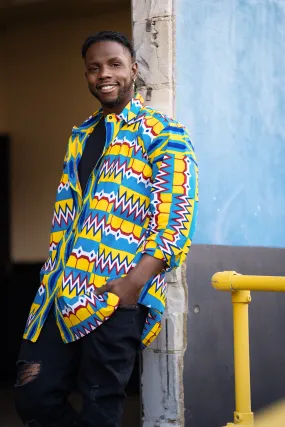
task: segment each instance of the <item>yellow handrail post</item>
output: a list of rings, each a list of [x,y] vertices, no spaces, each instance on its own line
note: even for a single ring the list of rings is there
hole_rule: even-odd
[[[234,341],[234,358],[235,380],[235,388],[236,410],[234,413],[234,424],[242,426],[254,426],[254,417],[251,408],[251,396],[250,373],[250,361],[249,338],[249,330],[248,307],[251,300],[250,291],[232,291],[233,317]]]
[[[212,286],[219,291],[230,291],[232,295],[233,311],[234,345],[235,384],[236,411],[234,413],[234,423],[229,423],[224,427],[237,426],[235,425],[253,427],[254,425],[254,416],[251,410],[250,364],[249,336],[248,306],[251,301],[250,290],[254,291],[273,292],[285,292],[285,277],[273,276],[257,276],[241,275],[233,271],[217,272],[212,278]]]

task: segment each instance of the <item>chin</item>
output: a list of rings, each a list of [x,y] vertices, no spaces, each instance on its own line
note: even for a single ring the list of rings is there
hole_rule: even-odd
[[[120,102],[120,98],[118,97],[112,97],[114,98],[107,97],[103,97],[105,98],[101,98],[101,104],[107,107],[111,108],[119,104]]]

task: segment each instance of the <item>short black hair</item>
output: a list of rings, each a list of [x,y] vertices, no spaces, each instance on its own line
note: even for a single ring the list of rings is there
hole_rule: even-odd
[[[135,60],[135,52],[132,44],[129,40],[123,33],[112,31],[100,31],[102,32],[98,32],[93,35],[89,36],[85,41],[83,45],[81,50],[82,58],[85,60],[88,49],[94,44],[103,41],[114,41],[121,44],[123,46],[128,50],[130,54],[132,59]]]

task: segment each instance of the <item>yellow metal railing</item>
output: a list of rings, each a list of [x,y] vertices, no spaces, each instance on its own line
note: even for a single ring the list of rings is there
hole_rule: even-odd
[[[255,422],[255,427],[284,427],[285,413],[285,403],[284,401],[280,401],[262,411],[261,413],[257,415]]]
[[[236,409],[234,413],[234,423],[228,423],[226,427],[234,426],[238,425],[251,427],[254,426],[254,415],[251,409],[250,363],[249,338],[248,306],[251,301],[250,291],[281,292],[285,292],[285,277],[271,276],[251,276],[241,275],[233,271],[216,273],[212,278],[212,284],[215,289],[222,291],[230,291],[232,295],[233,313],[234,345],[235,392]]]

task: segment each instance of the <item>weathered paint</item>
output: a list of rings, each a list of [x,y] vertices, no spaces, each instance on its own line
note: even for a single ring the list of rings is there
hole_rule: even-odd
[[[198,155],[200,169],[200,201],[198,226],[195,238],[195,243],[285,247],[285,121],[285,2],[280,0],[203,0],[177,0],[177,31],[176,48],[177,52],[176,107],[178,118],[188,126]]]

